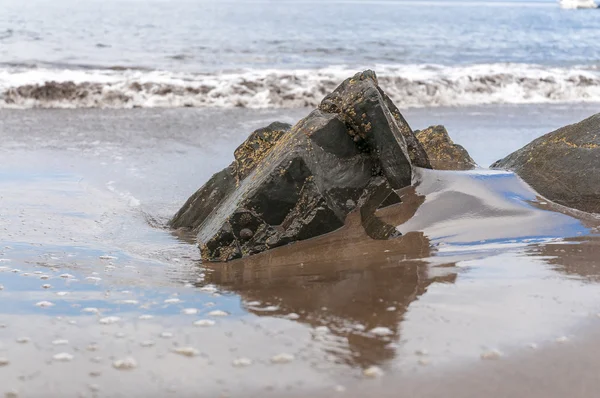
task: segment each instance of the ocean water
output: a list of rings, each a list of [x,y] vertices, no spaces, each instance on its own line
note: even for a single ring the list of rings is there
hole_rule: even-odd
[[[364,68],[376,69],[383,87],[400,107],[577,102],[600,102],[600,12],[596,10],[562,10],[555,1],[441,1],[349,0],[313,1],[107,0],[27,0],[0,0],[0,107],[22,108],[41,107],[233,107],[268,108],[313,106],[346,77]]]

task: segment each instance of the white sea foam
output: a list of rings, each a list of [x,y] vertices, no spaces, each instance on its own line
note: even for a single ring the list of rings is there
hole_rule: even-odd
[[[0,68],[0,108],[66,108],[207,107],[286,108],[316,106],[325,94],[334,89],[343,79],[354,74],[358,69],[335,67],[312,70],[249,70],[237,73],[197,74],[135,70],[68,70],[16,67]],[[520,64],[481,64],[468,66],[412,65],[381,65],[376,67],[380,84],[399,107],[448,106],[460,106],[481,104],[575,102],[600,102],[600,71],[595,67],[575,67],[565,68]]]

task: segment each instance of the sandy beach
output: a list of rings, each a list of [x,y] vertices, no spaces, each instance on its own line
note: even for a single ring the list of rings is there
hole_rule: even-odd
[[[371,241],[351,218],[341,231],[226,264],[202,264],[194,239],[165,228],[166,221],[204,181],[231,161],[233,149],[253,130],[275,120],[294,122],[307,110],[190,109],[78,110],[0,110],[1,145],[0,184],[0,393],[22,396],[244,396],[398,396],[439,397],[445,396],[592,397],[597,388],[597,335],[600,331],[598,218],[548,203],[512,173],[482,169],[465,172],[420,170],[421,184],[401,191],[403,203],[379,211],[379,216],[398,227],[405,236],[389,241]],[[594,113],[595,105],[545,105],[410,109],[403,113],[414,129],[440,122],[483,167],[529,142],[533,137]]]

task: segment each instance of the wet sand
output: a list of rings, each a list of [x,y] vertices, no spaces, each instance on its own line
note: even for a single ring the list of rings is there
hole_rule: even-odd
[[[56,396],[351,396],[479,397],[483,396],[548,397],[593,397],[600,386],[595,370],[599,367],[597,336],[600,332],[600,239],[597,235],[600,222],[593,217],[556,206],[541,198],[513,174],[482,169],[469,172],[437,172],[422,170],[422,183],[401,193],[404,203],[378,211],[378,216],[405,234],[399,239],[373,242],[357,226],[356,217],[350,216],[344,230],[228,264],[200,264],[197,247],[186,237],[161,227],[191,193],[231,159],[233,148],[252,130],[276,119],[293,122],[306,111],[178,110],[81,111],[0,111],[0,393],[27,397]],[[405,115],[414,129],[437,123],[445,123],[456,142],[463,144],[480,164],[500,157],[540,134],[593,113],[592,108],[558,107],[493,107],[407,111]]]

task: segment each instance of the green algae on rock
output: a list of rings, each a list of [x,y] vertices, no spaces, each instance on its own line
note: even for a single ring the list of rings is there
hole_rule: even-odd
[[[196,234],[204,261],[226,261],[266,251],[272,248],[322,235],[342,227],[349,213],[358,211],[366,233],[373,239],[385,239],[399,235],[396,229],[376,217],[374,212],[380,207],[401,202],[395,190],[412,185],[413,166],[430,167],[427,155],[403,117],[378,85],[375,73],[367,70],[345,81],[322,101],[319,107],[291,128],[281,124],[273,124],[266,128],[256,131],[236,150],[234,163],[214,176],[190,198],[169,224],[175,228],[187,228]]]
[[[566,126],[545,135],[533,141],[521,149],[494,163],[491,167],[512,170],[542,195],[548,199],[565,206],[592,213],[600,213],[600,112],[578,123]]]
[[[432,168],[438,170],[470,170],[476,168],[476,164],[464,147],[453,142],[444,126],[440,125],[435,125],[420,131],[415,131],[416,137],[423,147],[431,163]]]

